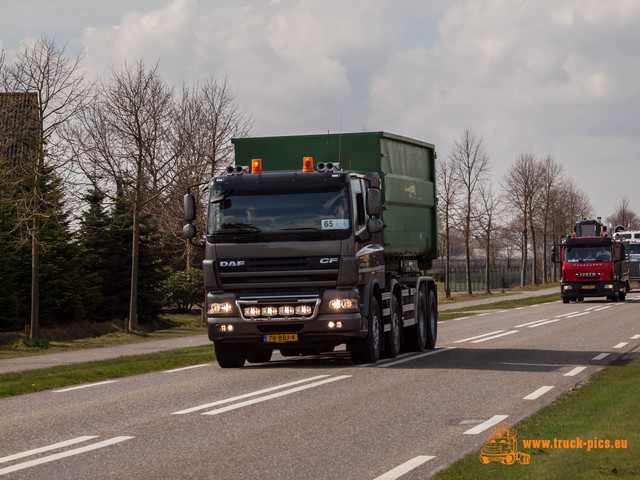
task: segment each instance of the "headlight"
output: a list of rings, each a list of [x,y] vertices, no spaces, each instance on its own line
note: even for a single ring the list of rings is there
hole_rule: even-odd
[[[329,305],[332,309],[337,310],[351,309],[355,307],[355,301],[351,299],[340,298],[337,298],[330,300]]]
[[[227,303],[215,303],[209,304],[208,309],[208,313],[211,314],[226,314],[230,313],[233,309],[233,305],[231,303],[225,302]]]

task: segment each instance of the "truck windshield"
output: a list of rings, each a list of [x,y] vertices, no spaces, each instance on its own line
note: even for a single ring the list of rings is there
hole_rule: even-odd
[[[235,237],[246,235],[258,234],[265,238],[275,236],[303,234],[307,239],[309,236],[334,239],[347,237],[351,233],[352,217],[347,186],[337,190],[315,190],[288,192],[283,190],[256,193],[249,191],[225,192],[213,190],[210,199],[214,199],[209,208],[207,231],[208,235],[231,235]]]
[[[602,246],[573,246],[565,248],[565,255],[564,262],[604,262],[611,261],[611,251],[609,246],[609,248]]]

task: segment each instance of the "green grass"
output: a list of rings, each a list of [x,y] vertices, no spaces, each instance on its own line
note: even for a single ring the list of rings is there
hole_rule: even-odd
[[[199,312],[187,314],[166,314],[161,316],[161,322],[164,328],[154,328],[148,327],[135,333],[126,333],[121,327],[107,323],[90,323],[72,324],[62,328],[48,330],[43,329],[41,337],[48,342],[35,342],[32,346],[25,338],[24,334],[20,332],[14,332],[0,333],[0,359],[84,349],[133,343],[202,334],[206,333],[206,327]]]
[[[617,361],[593,376],[586,385],[564,395],[517,426],[518,451],[531,454],[530,465],[505,465],[495,462],[485,465],[479,462],[480,450],[467,456],[436,476],[437,480],[457,479],[579,479],[640,478],[640,359]],[[522,440],[573,440],[579,438],[585,442],[582,449],[524,448]],[[623,440],[627,442],[627,449],[594,448],[588,451],[586,441],[596,438],[600,440]]]
[[[30,370],[0,375],[0,398],[87,383],[163,370],[211,362],[215,360],[214,348],[209,345],[205,346],[171,350],[143,355],[129,356],[103,361],[52,367],[44,369]]]
[[[556,294],[552,294],[541,296],[520,299],[496,301],[489,304],[480,305],[465,307],[439,312],[438,316],[440,321],[448,320],[469,315],[474,315],[487,310],[494,310],[511,309],[519,307],[551,302],[557,301],[561,298],[559,292]]]

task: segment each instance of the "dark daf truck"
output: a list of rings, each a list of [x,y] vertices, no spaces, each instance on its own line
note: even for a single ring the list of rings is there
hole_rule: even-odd
[[[435,148],[431,144],[383,132],[233,139],[236,167],[228,167],[226,175],[213,177],[208,183],[207,228],[202,240],[205,251],[203,266],[208,334],[213,343],[220,367],[241,367],[247,362],[267,362],[276,348],[286,357],[332,351],[339,344],[346,344],[354,363],[375,363],[380,356],[395,357],[401,349],[420,351],[435,348],[437,332],[437,300],[435,280],[424,274],[437,254],[435,170]],[[191,223],[196,217],[194,196],[185,194],[185,238],[195,238],[197,229]]]

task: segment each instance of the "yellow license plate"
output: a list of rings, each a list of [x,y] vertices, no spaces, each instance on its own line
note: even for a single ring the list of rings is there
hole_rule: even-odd
[[[583,284],[582,289],[594,289],[597,288],[593,285],[584,285]]]
[[[264,335],[264,342],[269,343],[277,343],[298,342],[298,334],[270,334],[268,335]]]

